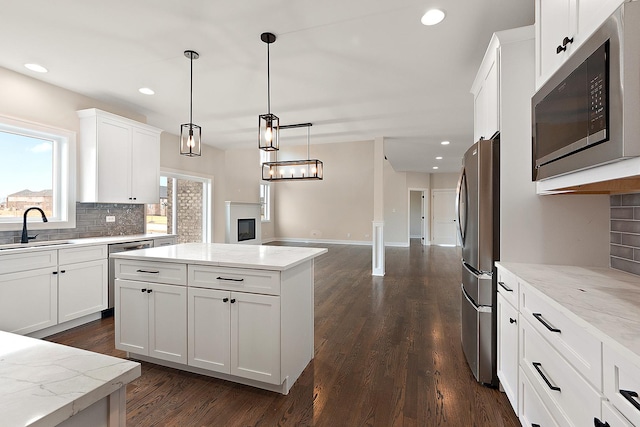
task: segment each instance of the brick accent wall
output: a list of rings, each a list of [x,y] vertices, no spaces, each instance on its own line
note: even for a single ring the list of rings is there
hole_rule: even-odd
[[[31,235],[38,233],[37,240],[59,240],[95,237],[141,234],[145,233],[144,214],[144,204],[113,204],[91,203],[76,203],[76,229],[49,229],[30,232]],[[19,243],[21,238],[21,230],[14,231],[0,231],[0,244]],[[115,223],[106,223],[107,215],[116,217]]]
[[[203,183],[189,180],[177,179],[176,191],[177,217],[177,230],[173,231],[173,210],[171,205],[173,200],[173,184],[174,179],[168,178],[167,185],[167,221],[169,234],[177,234],[177,243],[203,242],[202,230],[203,188]]]
[[[640,193],[634,194],[616,195],[610,196],[610,267],[634,274],[640,275]]]

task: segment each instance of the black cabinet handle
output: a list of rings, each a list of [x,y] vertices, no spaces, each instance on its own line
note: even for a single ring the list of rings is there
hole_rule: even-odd
[[[539,424],[533,423],[532,422],[531,427],[541,427]]]
[[[223,298],[222,302],[223,301],[225,303],[229,301],[229,298]]]
[[[513,289],[510,288],[506,286],[504,282],[498,281],[498,283],[505,291],[509,292],[513,292]]]
[[[229,302],[234,303],[236,302],[236,299],[230,299],[232,300]]]
[[[159,271],[155,271],[147,270],[138,269],[137,272],[141,273],[158,274],[159,274]]]
[[[146,289],[148,290],[145,292],[150,293],[152,292],[152,289]]]
[[[636,408],[636,410],[640,411],[640,403],[635,399],[633,398],[638,398],[638,393],[634,391],[626,390],[619,390],[619,393]]]
[[[540,313],[533,313],[533,316],[546,327],[549,331],[559,333],[561,332],[561,330],[551,325],[542,318],[542,314]]]
[[[60,273],[66,273],[66,270],[61,270]]]
[[[133,200],[137,200],[137,198],[135,197],[133,197]]]
[[[610,427],[609,423],[607,422],[603,422],[597,418],[594,418],[594,426],[597,427]]]
[[[512,324],[516,323],[516,319],[510,318],[509,319],[510,323]]]
[[[573,43],[574,39],[572,38],[566,37],[563,39],[562,46],[565,47],[569,44]]]
[[[57,275],[58,273],[59,272],[55,271],[51,273],[54,275]]]
[[[239,279],[229,278],[222,277],[220,276],[215,279],[217,280],[231,281],[238,282],[243,282],[244,280],[243,278]]]
[[[567,49],[566,46],[562,46],[558,45],[556,51],[557,54],[559,54]]]
[[[545,382],[550,389],[556,391],[561,391],[561,388],[553,385],[552,384],[547,378],[544,374],[541,369],[541,363],[537,362],[533,362],[532,364],[536,370]]]
[[[143,293],[147,292],[147,289],[141,289],[142,294]]]

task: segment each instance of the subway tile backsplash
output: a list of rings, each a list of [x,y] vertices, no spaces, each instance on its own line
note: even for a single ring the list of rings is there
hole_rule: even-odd
[[[144,204],[117,204],[95,203],[76,203],[76,229],[62,229],[34,230],[32,234],[38,233],[37,240],[59,240],[94,237],[143,234],[145,231]],[[0,244],[19,243],[21,238],[21,231],[0,231]],[[116,221],[112,223],[106,223],[106,216],[115,216]]]
[[[640,193],[635,194],[617,195],[610,196],[610,267],[634,274],[640,275]]]

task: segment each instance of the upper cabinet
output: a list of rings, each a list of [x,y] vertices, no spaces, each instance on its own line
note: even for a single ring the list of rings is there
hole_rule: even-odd
[[[573,52],[622,4],[624,0],[535,0],[536,61],[536,89],[540,88]]]
[[[83,202],[124,203],[157,203],[159,195],[160,153],[160,138],[161,130],[135,121],[96,109],[78,110],[80,119],[79,170],[79,198]]]
[[[494,36],[489,46],[482,64],[479,70],[471,90],[474,96],[474,142],[483,139],[489,139],[495,132],[499,131],[499,74],[498,70],[499,52],[499,40]]]

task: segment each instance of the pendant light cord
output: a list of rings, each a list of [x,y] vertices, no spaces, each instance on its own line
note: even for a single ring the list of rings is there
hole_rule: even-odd
[[[267,67],[268,87],[268,114],[270,114],[270,51],[269,44],[271,43],[267,43]]]
[[[193,87],[193,56],[194,56],[193,52],[191,53],[190,54],[190,118],[189,122],[190,128],[191,130],[193,128],[192,111],[192,107]]]
[[[307,160],[310,160],[310,127],[307,127]]]

